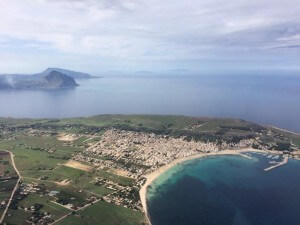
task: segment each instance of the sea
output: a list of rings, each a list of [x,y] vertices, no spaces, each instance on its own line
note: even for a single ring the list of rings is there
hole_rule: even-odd
[[[59,118],[89,116],[101,114],[149,114],[182,115],[197,116],[238,118],[262,124],[269,124],[293,131],[300,132],[300,76],[287,74],[249,75],[177,75],[133,75],[119,76],[104,76],[98,79],[76,80],[81,85],[73,89],[53,90],[0,90],[0,117],[32,118]]]
[[[290,159],[288,163],[267,172],[263,170],[270,166],[272,161],[278,161],[283,160],[278,156],[263,155],[254,153],[249,154],[253,159],[249,159],[239,156],[210,156],[205,158],[188,161],[172,168],[157,178],[148,189],[147,202],[149,212],[149,216],[153,225],[300,225],[300,161]]]

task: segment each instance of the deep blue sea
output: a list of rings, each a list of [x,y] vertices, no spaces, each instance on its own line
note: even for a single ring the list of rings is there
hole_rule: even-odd
[[[272,165],[268,162],[281,159],[270,159],[265,156],[251,153],[252,160],[243,157],[235,156],[213,156],[202,159],[193,160],[180,165],[175,166],[159,177],[154,182],[148,190],[148,206],[150,218],[153,225],[300,225],[300,161],[291,160],[285,165],[267,172],[262,170]]]
[[[87,116],[102,114],[179,114],[183,115],[239,118],[262,124],[269,124],[296,131],[300,131],[300,76],[292,75],[242,75],[204,76],[191,76],[187,75],[175,76],[146,76],[104,77],[100,79],[78,80],[80,86],[74,89],[50,91],[38,91],[34,90],[18,91],[0,91],[0,116],[13,117],[25,117],[34,118],[49,117],[53,118]]]

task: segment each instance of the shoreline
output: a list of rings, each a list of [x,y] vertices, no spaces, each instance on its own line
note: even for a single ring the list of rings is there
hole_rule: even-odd
[[[280,154],[280,152],[269,151],[263,150],[259,150],[251,148],[244,148],[246,149],[235,150],[229,149],[223,150],[216,152],[201,153],[178,159],[176,159],[170,163],[165,165],[161,167],[157,170],[149,174],[143,176],[147,179],[145,183],[142,187],[139,192],[140,197],[142,206],[143,207],[147,223],[151,225],[150,217],[148,213],[147,202],[147,191],[148,187],[152,184],[153,181],[165,172],[175,166],[194,159],[197,159],[210,156],[223,155],[238,155],[245,158],[251,159],[252,158],[242,153],[249,152],[265,153],[276,154]]]
[[[271,125],[263,125],[266,127],[273,128],[271,129],[279,130],[283,132],[290,133],[291,134],[300,136],[300,133],[295,131],[290,131],[283,128],[278,127]]]

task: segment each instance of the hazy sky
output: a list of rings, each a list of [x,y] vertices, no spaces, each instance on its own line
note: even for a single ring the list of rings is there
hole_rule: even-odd
[[[235,69],[300,69],[300,0],[183,0],[42,0],[0,0],[0,72],[5,73],[37,72],[46,68],[55,66],[94,73],[109,71],[138,71],[142,70],[162,72],[177,69],[186,69],[190,71],[218,71]]]

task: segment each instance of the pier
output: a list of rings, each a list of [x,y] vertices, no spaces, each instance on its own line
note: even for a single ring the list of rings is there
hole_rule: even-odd
[[[284,157],[282,162],[278,162],[278,163],[263,170],[265,171],[269,171],[276,168],[281,166],[287,163],[288,161],[288,157],[286,157],[288,156]]]

